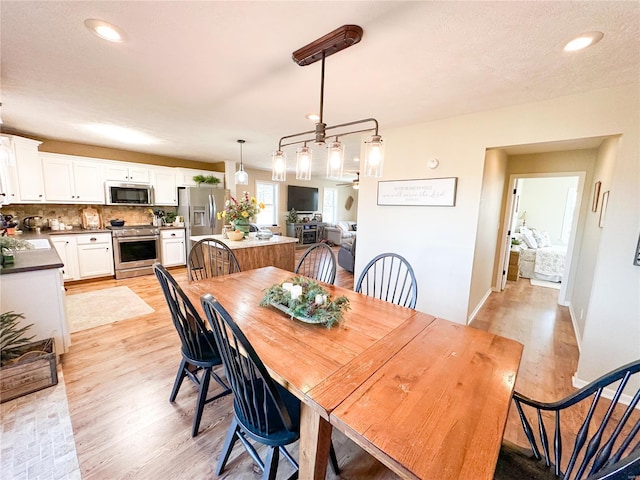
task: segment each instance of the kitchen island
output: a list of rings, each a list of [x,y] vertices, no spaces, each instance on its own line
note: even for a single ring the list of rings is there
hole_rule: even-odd
[[[200,240],[208,238],[212,238],[221,241],[232,250],[238,261],[241,271],[244,271],[269,266],[273,266],[290,271],[294,271],[295,267],[295,246],[299,239],[277,235],[272,236],[270,239],[260,240],[255,237],[255,233],[251,232],[249,237],[239,241],[233,241],[220,235],[190,236],[191,245]]]
[[[34,335],[33,341],[54,338],[56,351],[58,355],[66,352],[71,344],[65,309],[65,295],[61,270],[63,263],[55,250],[46,236],[24,236],[28,238],[38,238],[38,248],[14,252],[14,263],[3,266],[0,270],[0,312],[7,312],[11,311],[24,315],[24,319],[20,320],[20,326],[33,325],[28,331],[28,335]]]

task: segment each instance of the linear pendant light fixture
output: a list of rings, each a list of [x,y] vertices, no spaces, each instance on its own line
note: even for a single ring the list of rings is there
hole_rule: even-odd
[[[236,142],[240,144],[240,165],[238,169],[235,174],[235,183],[238,185],[248,185],[248,175],[243,166],[242,147],[245,141],[240,139]]]
[[[296,179],[311,180],[311,158],[309,154],[309,173],[303,176],[300,172],[301,155],[312,152],[306,145],[312,141],[319,145],[325,145],[328,130],[336,130],[328,135],[336,138],[329,144],[327,160],[327,177],[332,178],[338,178],[342,175],[344,155],[344,147],[339,138],[344,136],[372,131],[373,133],[369,141],[365,142],[367,149],[365,160],[364,175],[376,177],[381,177],[384,160],[384,152],[382,139],[378,132],[378,121],[374,118],[370,118],[329,126],[324,121],[323,110],[324,94],[325,58],[357,43],[361,40],[363,32],[362,27],[355,25],[345,25],[295,51],[292,55],[293,60],[300,66],[305,66],[322,60],[319,121],[315,126],[315,130],[307,131],[280,137],[278,148],[272,155],[272,180],[277,181],[286,181],[286,154],[282,148],[292,145],[305,144],[299,149],[296,166]],[[352,131],[347,127],[360,126]]]

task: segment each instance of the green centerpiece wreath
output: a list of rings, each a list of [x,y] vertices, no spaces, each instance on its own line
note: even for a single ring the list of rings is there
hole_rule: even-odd
[[[343,312],[350,308],[348,297],[342,296],[332,299],[328,293],[320,284],[306,277],[293,277],[280,284],[276,284],[266,290],[263,298],[259,304],[261,306],[272,306],[303,322],[308,323],[326,324],[327,329],[344,320]]]

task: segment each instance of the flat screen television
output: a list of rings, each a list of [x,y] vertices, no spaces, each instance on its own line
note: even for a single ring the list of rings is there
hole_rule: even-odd
[[[288,211],[294,209],[299,212],[314,212],[318,210],[318,188],[296,186],[288,185],[287,208]]]

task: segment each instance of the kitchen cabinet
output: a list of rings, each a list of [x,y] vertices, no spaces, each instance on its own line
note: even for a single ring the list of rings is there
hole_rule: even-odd
[[[150,183],[150,172],[149,168],[143,165],[137,165],[120,162],[114,162],[105,166],[105,179],[109,181],[120,181],[130,183]]]
[[[41,203],[45,201],[44,183],[42,165],[38,148],[41,142],[15,136],[11,136],[16,161],[18,185],[20,196],[19,202],[24,203]]]
[[[167,266],[186,265],[185,228],[179,228],[177,229],[165,229],[161,230],[161,249],[162,265]]]
[[[41,154],[44,177],[45,195],[47,202],[72,203],[84,203],[97,204],[104,203],[104,191],[101,173],[101,166],[99,162],[76,160],[66,155],[50,154]]]
[[[110,275],[114,275],[113,251],[111,233],[95,233],[93,234],[81,234],[76,236],[79,273],[79,278],[83,279],[93,277]]]
[[[10,204],[19,201],[19,196],[17,170],[14,148],[11,138],[4,135],[0,137],[1,146],[0,155],[0,206]]]
[[[152,169],[152,182],[154,189],[154,204],[162,206],[174,206],[178,204],[177,197],[177,192],[176,177],[174,169],[169,167],[161,169]]]
[[[217,186],[220,188],[224,188],[224,173],[218,172],[178,167],[176,170],[177,187],[182,187],[197,186],[197,183],[193,179],[194,176],[199,175],[208,176],[212,176],[216,177],[220,179],[220,183],[213,185],[208,185],[213,187]]]
[[[76,280],[80,278],[78,263],[76,236],[74,235],[51,235],[50,240],[64,265],[62,269],[63,279],[65,281]]]

